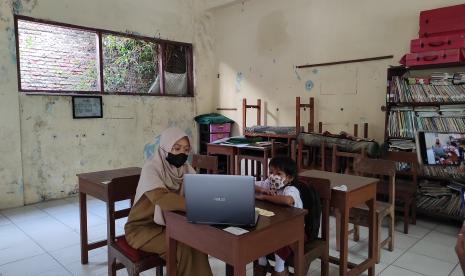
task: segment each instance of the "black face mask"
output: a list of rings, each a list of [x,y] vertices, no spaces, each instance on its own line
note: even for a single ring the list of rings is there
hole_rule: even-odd
[[[168,155],[166,158],[166,159],[169,163],[177,168],[179,168],[183,165],[184,165],[188,158],[188,155],[184,154],[185,153],[176,154],[168,153]]]

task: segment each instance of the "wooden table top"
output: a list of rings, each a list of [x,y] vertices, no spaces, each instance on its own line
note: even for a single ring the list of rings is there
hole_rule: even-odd
[[[100,171],[87,173],[77,174],[78,178],[81,179],[98,184],[104,184],[109,181],[110,181],[115,178],[127,176],[138,175],[140,175],[141,171],[141,167],[128,167],[130,168],[125,168],[112,170]]]
[[[347,185],[347,191],[350,192],[371,184],[375,183],[379,181],[379,179],[375,178],[366,177],[353,175],[336,173],[324,171],[316,170],[307,170],[299,173],[299,177],[309,177],[327,179],[330,181],[331,189],[336,186]]]
[[[274,212],[275,215],[270,217],[260,216],[255,227],[240,227],[250,231],[254,233],[258,233],[272,226],[272,225],[281,223],[289,220],[296,217],[304,215],[307,213],[307,210],[281,205],[279,205],[260,200],[256,200],[256,207],[270,211]],[[219,225],[197,224],[206,227],[211,227],[218,228],[220,231],[224,228],[228,227],[228,225]],[[175,212],[173,213],[183,218],[183,219],[187,224],[186,214],[182,212]],[[223,232],[227,235],[231,235],[238,238],[244,235],[238,236],[227,232]]]

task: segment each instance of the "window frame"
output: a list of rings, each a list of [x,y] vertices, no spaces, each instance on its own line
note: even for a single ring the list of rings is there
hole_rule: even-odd
[[[34,95],[40,94],[55,95],[121,95],[144,96],[186,97],[194,97],[193,65],[193,45],[190,43],[174,41],[148,37],[134,34],[113,31],[102,29],[86,27],[70,24],[41,19],[15,14],[14,19],[15,36],[18,89],[19,92]],[[96,62],[98,73],[97,85],[100,90],[94,91],[62,90],[36,89],[23,89],[21,82],[21,71],[19,43],[19,39],[18,20],[26,21],[73,29],[95,33],[97,37],[97,55]],[[107,34],[117,36],[134,39],[141,40],[158,44],[159,49],[158,54],[158,73],[160,80],[160,94],[148,93],[116,92],[105,92],[103,69],[103,45],[102,36]],[[164,56],[164,51],[167,45],[182,46],[187,47],[186,55],[187,95],[181,95],[165,94],[165,66],[166,62]]]

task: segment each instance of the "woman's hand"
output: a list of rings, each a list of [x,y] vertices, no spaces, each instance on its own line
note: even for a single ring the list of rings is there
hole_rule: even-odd
[[[259,193],[261,194],[256,194],[255,197],[256,199],[261,200],[266,200],[267,195],[263,193]]]

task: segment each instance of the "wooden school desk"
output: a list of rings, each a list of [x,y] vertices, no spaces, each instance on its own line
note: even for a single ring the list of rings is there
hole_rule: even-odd
[[[88,264],[88,251],[107,245],[107,240],[103,240],[91,243],[88,242],[87,227],[87,207],[86,196],[90,195],[103,201],[108,204],[107,193],[106,194],[107,184],[115,178],[129,176],[140,175],[142,168],[134,167],[120,169],[103,171],[78,174],[79,184],[79,196],[80,218],[80,228],[81,250],[81,264]]]
[[[208,143],[207,146],[207,155],[226,155],[227,165],[227,170],[226,174],[231,175],[235,174],[235,157],[237,154],[237,149],[238,148],[233,145],[219,144],[212,143]]]
[[[219,259],[227,263],[226,275],[242,276],[246,276],[246,265],[262,256],[269,254],[287,245],[292,245],[294,252],[299,252],[294,255],[294,263],[295,275],[303,276],[304,232],[304,217],[307,212],[306,210],[289,207],[285,207],[261,201],[257,201],[256,206],[267,210],[272,211],[276,214],[271,217],[260,216],[256,227],[248,229],[250,232],[237,236],[222,230],[227,226],[217,227],[207,225],[193,224],[186,221],[185,213],[165,212],[167,249],[166,258],[167,276],[176,276],[176,243],[181,242],[196,249]]]
[[[371,178],[316,170],[309,170],[299,173],[299,176],[304,182],[306,177],[328,179],[331,184],[331,206],[338,209],[341,214],[341,232],[335,234],[340,236],[340,258],[330,257],[331,262],[339,264],[339,275],[359,275],[368,268],[369,276],[374,276],[375,272],[376,254],[378,239],[377,225],[375,215],[376,185],[379,180],[375,178]],[[348,263],[348,239],[349,209],[365,202],[369,208],[369,236],[368,259],[358,265]],[[333,189],[335,186],[346,185],[348,191],[342,191]],[[351,270],[347,271],[350,266]]]

